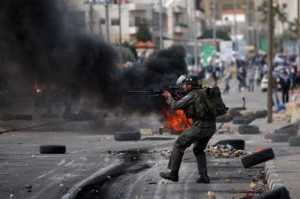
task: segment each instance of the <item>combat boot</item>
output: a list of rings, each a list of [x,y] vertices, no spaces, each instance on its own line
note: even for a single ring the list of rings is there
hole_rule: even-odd
[[[209,176],[205,173],[203,174],[201,174],[200,178],[195,182],[198,183],[203,183],[207,184],[211,182],[210,181]]]
[[[179,179],[178,172],[172,171],[168,172],[161,172],[160,175],[162,178],[173,181],[174,182],[178,182]]]

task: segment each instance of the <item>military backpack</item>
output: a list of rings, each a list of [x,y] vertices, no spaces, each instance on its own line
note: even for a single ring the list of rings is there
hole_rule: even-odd
[[[193,118],[205,120],[213,120],[217,117],[219,116],[227,113],[228,109],[224,103],[221,94],[219,87],[216,86],[211,88],[210,87],[206,87],[192,91],[192,92],[196,92],[198,94],[198,98],[197,98],[195,103],[188,108],[187,112],[187,116],[191,118]]]

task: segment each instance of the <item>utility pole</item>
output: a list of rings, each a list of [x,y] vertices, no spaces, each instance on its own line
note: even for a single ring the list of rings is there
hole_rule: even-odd
[[[94,7],[94,2],[89,2],[89,24],[90,34],[93,35],[94,35],[94,9],[93,5]]]
[[[233,0],[233,4],[234,18],[234,51],[237,51],[238,50],[237,37],[237,27],[236,12],[237,7],[236,2],[236,0]]]
[[[272,61],[273,53],[273,11],[273,0],[268,0],[268,42],[269,43],[268,56],[269,69],[268,70],[268,80],[267,99],[267,121],[268,123],[272,123],[272,90],[273,74],[273,59]]]
[[[216,0],[213,0],[213,40],[215,46],[216,44]]]
[[[120,61],[121,65],[123,63],[122,50],[122,35],[121,20],[121,4],[120,0],[119,0],[118,5],[119,21],[119,45],[120,57]]]
[[[194,71],[192,72],[197,73],[197,65],[198,61],[197,50],[197,34],[196,19],[196,5],[197,1],[196,0],[193,6],[194,7],[193,12],[192,18],[193,20],[193,28],[194,44],[195,42],[194,47]]]
[[[299,72],[300,68],[300,0],[298,0],[297,3],[297,7],[298,7],[297,11],[298,17],[298,25],[297,23],[298,30],[297,28],[298,32],[298,43],[297,41],[298,45],[298,57],[297,68]]]
[[[164,48],[163,47],[163,30],[162,15],[163,8],[162,5],[162,0],[160,0],[159,3],[160,8],[159,11],[159,31],[160,35],[159,37],[160,49]]]
[[[249,46],[251,42],[249,41],[251,40],[250,35],[249,29],[250,25],[250,11],[249,4],[249,0],[246,0],[246,4],[247,12],[246,10],[247,14],[247,18],[246,16],[247,24],[246,22],[247,26],[246,28],[247,34],[247,38],[248,44]]]
[[[105,12],[106,18],[105,16],[106,20],[106,33],[107,41],[109,42],[110,41],[109,32],[109,21],[110,23],[109,16],[109,11],[108,7],[109,3],[108,0],[105,0]]]

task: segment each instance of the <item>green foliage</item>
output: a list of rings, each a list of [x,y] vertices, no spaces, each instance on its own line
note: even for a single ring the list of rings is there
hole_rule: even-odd
[[[297,40],[297,38],[293,33],[289,31],[285,31],[284,33],[279,35],[275,36],[274,41],[274,48],[278,50],[280,52],[284,51],[283,50],[283,45],[284,41],[291,40]]]
[[[289,25],[288,30],[294,40],[296,40],[298,36],[299,21],[298,19],[294,19],[294,21],[290,22],[289,21]]]
[[[149,30],[149,26],[146,20],[147,19],[143,19],[141,20],[137,23],[138,29],[136,36],[137,40],[137,41],[141,41],[145,42],[146,41],[150,41],[152,40],[152,36]]]
[[[130,49],[133,54],[134,58],[137,58],[138,57],[137,54],[136,48],[132,45],[131,45],[126,41],[127,42],[123,42],[122,46],[124,46],[126,48]]]
[[[227,32],[219,30],[217,30],[216,33],[216,38],[226,40],[231,40],[231,39],[228,34]],[[213,30],[208,30],[206,31],[199,37],[196,39],[209,39],[213,38]]]
[[[285,23],[287,22],[287,16],[286,9],[283,7],[282,9],[279,4],[273,4],[273,14],[274,18],[277,18],[280,22]],[[260,12],[262,17],[261,20],[262,23],[266,24],[268,21],[268,1],[266,0],[264,0],[262,4],[257,8],[258,12]]]

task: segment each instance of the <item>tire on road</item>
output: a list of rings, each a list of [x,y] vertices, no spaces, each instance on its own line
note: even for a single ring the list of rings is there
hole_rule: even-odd
[[[240,107],[232,107],[234,108],[230,108],[228,111],[231,116],[235,117],[236,116],[240,116],[241,115],[240,112],[242,110],[246,110],[246,108]]]
[[[274,152],[272,148],[267,148],[267,149],[248,155],[247,155],[241,158],[241,161],[245,169],[250,167],[275,158],[275,156]]]
[[[248,124],[252,122],[255,118],[254,119],[253,115],[249,116],[238,116],[234,117],[232,122],[234,123],[232,124]]]
[[[245,148],[245,141],[241,139],[229,139],[227,140],[221,140],[215,143],[214,145],[225,145],[229,144],[230,145],[234,148],[238,150],[244,150]]]
[[[259,126],[253,125],[242,125],[238,127],[238,132],[241,134],[259,134],[260,132],[259,128],[257,127]]]
[[[300,136],[291,136],[290,138],[289,136],[288,143],[289,141],[289,146],[300,146]]]
[[[288,134],[290,136],[297,136],[297,133],[299,129],[299,125],[294,123],[295,124],[291,124],[287,125],[275,130],[274,133],[275,134]]]
[[[265,118],[267,115],[267,110],[258,110],[260,111],[256,111],[254,114],[255,118]]]
[[[285,188],[287,187],[280,187],[265,193],[254,198],[257,199],[290,199],[289,191]]]
[[[274,142],[288,142],[290,136],[287,134],[266,134],[265,137],[265,139],[271,139],[273,143]]]
[[[64,154],[66,151],[66,146],[64,145],[42,145],[44,146],[40,146],[40,153],[43,154]]]
[[[17,114],[15,115],[14,115],[13,119],[16,120],[32,120],[32,115],[28,114]]]
[[[140,140],[141,138],[141,133],[139,132],[132,131],[134,132],[116,132],[114,133],[114,137],[115,141],[133,141]]]
[[[216,118],[216,122],[218,123],[225,122],[230,122],[231,121],[233,117],[231,115],[227,114],[219,116]]]

